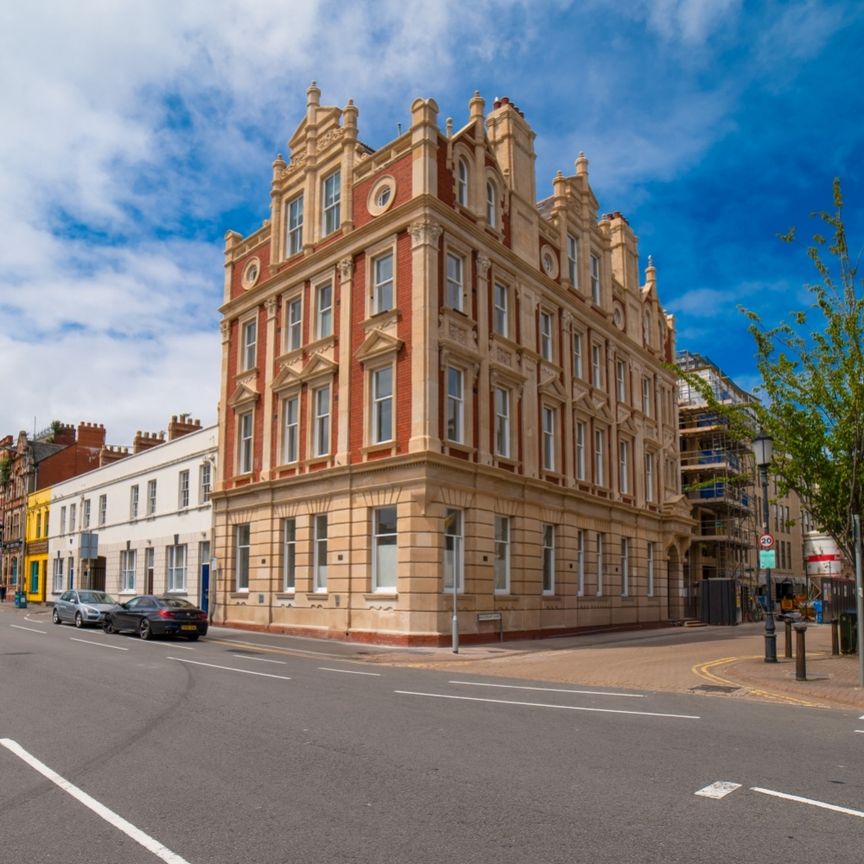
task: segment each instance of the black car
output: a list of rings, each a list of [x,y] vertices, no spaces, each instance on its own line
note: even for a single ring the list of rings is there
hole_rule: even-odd
[[[206,634],[208,629],[208,614],[182,598],[169,595],[158,596],[150,595],[140,595],[115,606],[106,613],[102,623],[103,629],[107,634],[124,631],[135,631],[143,640],[159,635],[183,636],[193,641]]]

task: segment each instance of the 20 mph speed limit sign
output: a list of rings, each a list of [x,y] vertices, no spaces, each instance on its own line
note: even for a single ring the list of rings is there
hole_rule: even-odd
[[[759,539],[759,545],[761,549],[765,550],[769,550],[773,548],[775,544],[775,538],[770,534],[762,534]]]

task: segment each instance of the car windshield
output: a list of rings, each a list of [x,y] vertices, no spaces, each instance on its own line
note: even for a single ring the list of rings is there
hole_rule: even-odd
[[[160,603],[164,606],[172,608],[178,608],[189,609],[196,608],[194,605],[183,599],[172,597],[160,597]]]
[[[98,591],[79,591],[80,602],[84,603],[105,604],[110,604],[115,603],[114,597],[104,592]]]

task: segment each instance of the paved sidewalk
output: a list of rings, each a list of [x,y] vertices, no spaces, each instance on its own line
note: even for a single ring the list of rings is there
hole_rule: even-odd
[[[864,691],[859,685],[858,655],[831,657],[831,625],[807,625],[807,681],[796,681],[796,660],[784,658],[784,624],[778,623],[777,638],[778,664],[764,663],[764,625],[760,623],[733,627],[665,628],[657,630],[608,633],[533,641],[462,646],[456,655],[448,648],[422,649],[376,653],[367,658],[374,662],[453,670],[461,674],[469,673],[563,683],[676,692],[691,692],[737,698],[751,698],[820,707],[864,709]]]
[[[831,656],[831,625],[809,624],[806,633],[807,681],[796,681],[796,660],[784,658],[784,625],[778,622],[777,635],[778,664],[764,663],[764,625],[760,623],[726,627],[672,627],[647,630],[603,632],[570,637],[461,646],[457,655],[449,648],[390,648],[358,643],[344,643],[306,638],[300,641],[320,644],[322,653],[338,647],[340,655],[363,662],[453,670],[454,674],[477,674],[551,682],[641,690],[688,692],[731,698],[746,698],[837,709],[864,709],[864,690],[859,685],[858,655]],[[38,603],[20,611],[8,602],[0,606],[6,620],[29,615],[47,620],[51,609]],[[235,631],[269,644],[275,650],[290,650],[299,643],[291,636]]]

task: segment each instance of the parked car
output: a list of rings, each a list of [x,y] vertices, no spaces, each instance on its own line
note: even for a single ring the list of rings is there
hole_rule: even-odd
[[[64,622],[73,623],[76,627],[80,628],[86,625],[98,625],[103,621],[105,613],[116,605],[116,600],[110,595],[102,591],[85,589],[65,591],[54,603],[52,617],[53,623],[58,625]]]
[[[152,595],[139,595],[112,607],[106,613],[102,623],[103,629],[106,633],[129,631],[137,632],[141,639],[146,639],[160,635],[183,636],[193,641],[206,634],[208,629],[208,614],[182,598],[169,595],[156,596]]]

